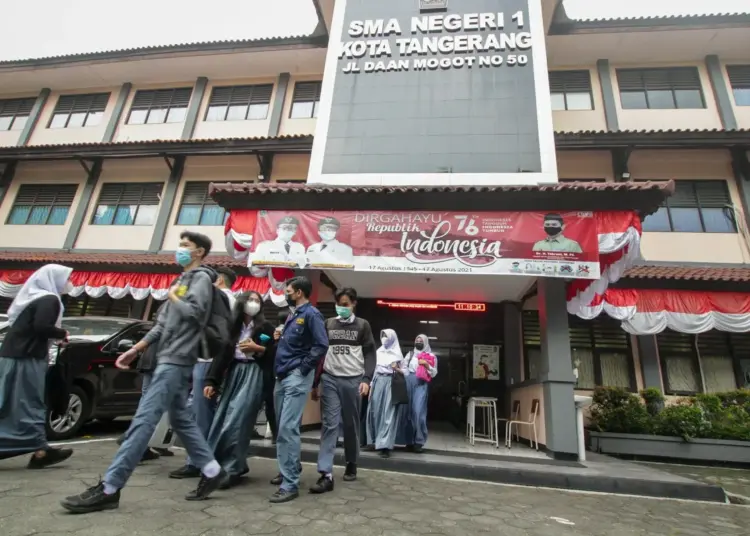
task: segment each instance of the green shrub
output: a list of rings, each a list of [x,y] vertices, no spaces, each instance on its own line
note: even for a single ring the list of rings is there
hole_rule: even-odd
[[[634,434],[651,433],[650,416],[645,407],[637,396],[621,388],[597,387],[594,392],[591,410],[591,423],[598,431],[617,433],[630,433]]]
[[[665,402],[665,398],[662,393],[658,388],[651,387],[641,391],[640,394],[646,404],[646,408],[649,414],[653,417],[657,416],[664,408]]]
[[[711,429],[708,437],[715,439],[740,440],[750,441],[750,413],[743,407],[735,406],[725,408],[711,419]]]
[[[696,438],[705,438],[710,432],[711,428],[711,424],[702,408],[698,405],[694,405],[689,401],[683,404],[679,404],[667,407],[657,415],[654,429],[655,435],[673,436],[680,437],[687,441]]]

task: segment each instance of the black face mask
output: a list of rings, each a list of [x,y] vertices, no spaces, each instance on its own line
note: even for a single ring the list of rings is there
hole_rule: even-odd
[[[291,295],[287,294],[286,295],[286,300],[287,304],[291,307],[295,307],[296,305],[296,301]]]
[[[424,343],[420,342],[416,342],[415,345],[415,349],[419,351],[420,351],[424,349]]]
[[[550,236],[555,236],[561,233],[562,232],[562,228],[558,227],[553,227],[545,226],[544,229],[546,233]]]

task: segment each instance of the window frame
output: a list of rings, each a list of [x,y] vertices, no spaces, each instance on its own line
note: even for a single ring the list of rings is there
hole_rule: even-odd
[[[571,320],[578,325],[574,327],[578,328],[585,323],[588,331],[594,368],[594,387],[604,386],[602,382],[601,354],[612,353],[624,354],[627,356],[629,384],[628,391],[633,393],[637,392],[637,384],[632,339],[623,329],[627,348],[611,346],[596,346],[596,329],[594,325],[597,319],[587,320],[582,320],[572,315],[568,315],[568,329],[570,335],[571,325]],[[541,351],[541,327],[539,332],[540,344],[526,344],[522,318],[522,335],[524,362],[524,381],[538,381],[538,378],[530,380],[528,350],[534,350]],[[535,312],[538,324],[538,310],[524,311],[521,314],[531,316]],[[591,392],[592,388],[576,386],[574,390]],[[570,351],[574,349],[571,341]],[[571,356],[571,369],[572,367],[572,354]]]
[[[214,86],[209,97],[203,120],[205,122],[249,121],[266,121],[270,112],[274,96],[275,84],[271,83],[265,84],[248,84],[229,86]],[[271,90],[268,96],[268,102],[256,103],[252,102],[255,91],[261,91],[255,88],[267,87],[269,85]],[[252,88],[248,99],[246,103],[236,102],[231,102],[235,91],[240,88]],[[227,104],[212,104],[216,90],[226,90],[230,90],[230,94],[228,99]],[[228,119],[230,108],[234,106],[240,106],[245,104],[245,113],[243,119]],[[266,106],[266,112],[264,118],[252,118],[248,117],[252,106],[261,104]],[[226,106],[223,119],[209,119],[209,115],[212,107]]]
[[[87,123],[92,114],[97,113],[102,114],[102,120],[111,99],[111,93],[86,93],[84,94],[73,94],[59,95],[57,101],[47,124],[47,129],[55,129],[78,128],[95,127],[100,125],[101,121],[92,126]],[[89,98],[90,102],[85,112],[75,111],[76,100]],[[79,113],[86,113],[82,125],[78,126],[70,126],[70,121],[73,115]],[[58,111],[60,105],[63,99],[73,99],[73,104],[70,105],[70,111],[64,112]],[[64,114],[68,114],[64,126],[52,126],[56,116]],[[102,96],[106,96],[106,101],[101,109],[99,109],[97,98]]]
[[[296,81],[293,90],[289,114],[289,119],[317,119],[318,109],[320,106],[320,102],[322,90],[322,80],[320,81]],[[298,99],[297,91],[299,86],[310,85],[317,84],[315,90],[315,100],[303,99]],[[307,103],[312,103],[312,110],[310,116],[294,116],[295,104],[305,104]]]
[[[659,345],[658,337],[654,335],[657,352],[659,358],[663,389],[665,394],[671,396],[692,396],[706,392],[706,380],[700,353],[697,346],[700,335],[686,334],[675,332],[682,336],[690,337],[690,352],[685,351],[681,352],[672,350],[663,351]],[[674,391],[669,388],[669,381],[665,357],[691,359],[697,371],[698,377],[699,391]],[[744,380],[741,365],[742,356],[730,333],[711,330],[724,338],[729,352],[729,356],[721,356],[730,358],[732,362],[735,380],[735,389],[739,389],[744,384]],[[746,344],[750,344],[750,339]]]
[[[114,226],[118,227],[137,226],[142,227],[153,226],[157,222],[146,224],[136,224],[137,216],[142,206],[152,206],[161,207],[161,199],[156,203],[142,203],[143,198],[146,193],[145,186],[154,184],[158,184],[162,187],[159,193],[159,198],[164,191],[164,183],[152,182],[110,182],[102,184],[94,209],[88,225],[99,226]],[[118,193],[118,201],[114,203],[102,203],[102,197],[104,190],[108,185],[113,185],[126,186],[137,185],[142,187],[139,193],[139,202],[135,203],[125,202],[122,200],[124,188]],[[132,223],[124,224],[119,224],[115,223],[117,211],[121,206],[131,206],[134,205],[138,207],[132,217]],[[97,212],[100,206],[113,206],[114,209],[111,223],[96,223]],[[158,219],[158,207],[156,219]]]
[[[558,70],[548,71],[548,77],[550,80],[550,99],[554,95],[563,95],[564,109],[555,109],[553,106],[553,111],[569,111],[574,112],[591,111],[595,110],[595,105],[591,80],[591,72],[586,69],[569,69],[565,70]],[[580,94],[586,93],[589,98],[590,108],[578,108],[570,109],[568,105],[568,95],[573,93]],[[588,88],[584,89],[579,89],[584,86],[577,86],[578,81],[570,79],[573,75],[581,75],[586,74]],[[566,73],[559,75],[561,79],[553,82],[553,73]],[[552,88],[558,85],[562,87],[562,91],[558,91]],[[570,78],[565,81],[565,77]]]
[[[19,186],[4,225],[65,225],[76,197],[78,190],[78,184],[46,184],[24,183]],[[46,216],[44,223],[28,223],[34,207],[42,207],[49,208],[49,212]],[[11,219],[17,206],[28,206],[32,208],[26,216],[26,221],[23,223],[12,223]],[[61,224],[50,224],[49,221],[55,207],[63,207],[67,208],[65,219]],[[34,200],[29,203],[18,204],[19,197],[23,192],[24,186],[37,189],[34,196]],[[38,202],[39,190],[45,188],[54,189],[53,200],[51,203]],[[57,203],[57,199],[61,193],[59,190],[65,187],[73,187],[73,196],[69,203],[65,202]]]
[[[729,187],[728,181],[723,179],[679,179],[675,184],[690,184],[692,188],[692,193],[696,200],[696,207],[670,207],[670,201],[674,203],[674,200],[667,197],[657,211],[666,208],[668,222],[671,230],[646,230],[645,225],[646,220],[650,215],[643,219],[643,232],[671,232],[701,234],[736,234],[739,232],[737,223],[733,211],[730,211],[730,220],[734,228],[732,232],[720,231],[707,231],[703,210],[718,207],[702,207],[701,200],[697,188],[698,183],[713,184],[722,184],[728,201],[728,205],[734,206]],[[702,231],[692,231],[676,230],[671,212],[673,208],[692,208],[697,210]],[[636,182],[643,182],[642,179]],[[725,211],[729,209],[724,208]]]
[[[0,99],[0,118],[11,118],[10,122],[7,129],[0,128],[0,132],[10,132],[23,130],[27,123],[36,101],[36,97],[26,97],[22,98],[18,98]],[[18,119],[24,120],[19,129],[14,127]],[[15,107],[10,113],[5,109],[11,109]],[[25,111],[28,107],[28,113]]]
[[[731,89],[735,106],[742,107],[746,107],[750,106],[750,64],[734,64],[725,66],[730,89]],[[740,103],[738,97],[738,91],[745,92],[747,93],[747,104]]]
[[[700,74],[700,70],[697,67],[692,66],[688,67],[667,67],[645,68],[628,68],[616,69],[616,75],[620,100],[620,107],[623,111],[640,110],[695,110],[707,108],[706,99]],[[649,91],[669,91],[674,106],[671,108],[655,108],[650,105]],[[676,91],[698,91],[701,103],[701,107],[679,107]],[[686,73],[689,69],[694,72],[697,86],[691,89],[681,88],[677,88],[672,76],[681,71]],[[658,71],[665,71],[669,89],[659,88],[649,88],[649,84],[644,78],[644,74],[648,72],[655,72]],[[625,73],[638,73],[641,85],[637,90],[633,89],[627,89],[623,90],[620,78],[620,72]],[[623,93],[642,93],[646,105],[644,108],[638,107],[626,107],[623,102]]]
[[[141,89],[136,91],[132,100],[125,123],[127,125],[137,126],[144,125],[173,124],[185,123],[185,117],[178,121],[169,121],[170,112],[174,109],[184,109],[186,116],[193,94],[193,87],[179,87],[177,88]],[[155,122],[149,122],[149,118],[154,110],[165,110],[163,121]],[[189,91],[187,102],[185,105],[173,103],[178,92],[184,92]],[[159,94],[165,94],[170,92],[169,103],[165,106],[156,103],[156,96]],[[143,123],[131,123],[133,112],[141,112],[146,111]],[[139,95],[147,94],[151,96],[150,101],[148,105],[140,105],[136,103]]]
[[[200,223],[206,206],[218,206],[223,209],[208,194],[208,187],[212,181],[193,180],[184,182],[181,199],[174,222],[174,225],[184,225],[208,227],[214,227],[224,225],[229,215],[229,211],[224,208],[224,215],[222,223],[217,225],[205,224]],[[206,184],[204,197],[200,205],[200,211],[197,223],[180,223],[180,219],[186,196],[188,185],[194,183]],[[187,203],[192,206],[197,206],[199,203]]]

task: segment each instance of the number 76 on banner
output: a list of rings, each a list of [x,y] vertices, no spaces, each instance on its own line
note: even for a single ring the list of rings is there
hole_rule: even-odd
[[[455,215],[454,218],[459,221],[457,231],[464,231],[466,235],[473,236],[479,234],[479,228],[475,224],[475,219],[465,215]]]

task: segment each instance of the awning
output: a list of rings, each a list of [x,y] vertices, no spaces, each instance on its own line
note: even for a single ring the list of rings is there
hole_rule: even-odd
[[[70,295],[76,297],[85,294],[92,297],[97,298],[107,295],[114,299],[120,299],[129,295],[138,300],[143,300],[150,296],[157,300],[164,300],[167,296],[169,285],[178,274],[170,273],[103,272],[74,271],[71,278],[74,288]],[[1,270],[0,275],[0,297],[14,297],[34,270]],[[249,276],[239,276],[232,290],[236,294],[247,291],[254,290],[267,298],[271,295],[269,279]]]
[[[605,211],[594,213],[599,241],[601,276],[599,280],[577,280],[569,284],[567,310],[572,314],[580,314],[583,307],[589,305],[599,295],[603,294],[610,284],[619,280],[623,273],[640,259],[640,247],[641,223],[639,215],[634,211]],[[231,211],[225,226],[225,241],[229,255],[238,260],[246,260],[251,250],[259,211],[236,209]],[[294,272],[283,268],[260,268],[256,266],[249,266],[251,274],[257,277],[267,275],[271,286],[271,299],[279,301],[283,300],[283,283]]]
[[[610,288],[601,295],[597,296],[589,306],[581,308],[579,316],[586,319],[598,316],[602,311],[614,318],[622,321],[622,326],[625,331],[638,335],[651,335],[659,333],[668,328],[678,332],[696,334],[716,330],[738,333],[750,331],[750,293],[742,292],[724,292],[660,289],[630,289]]]

